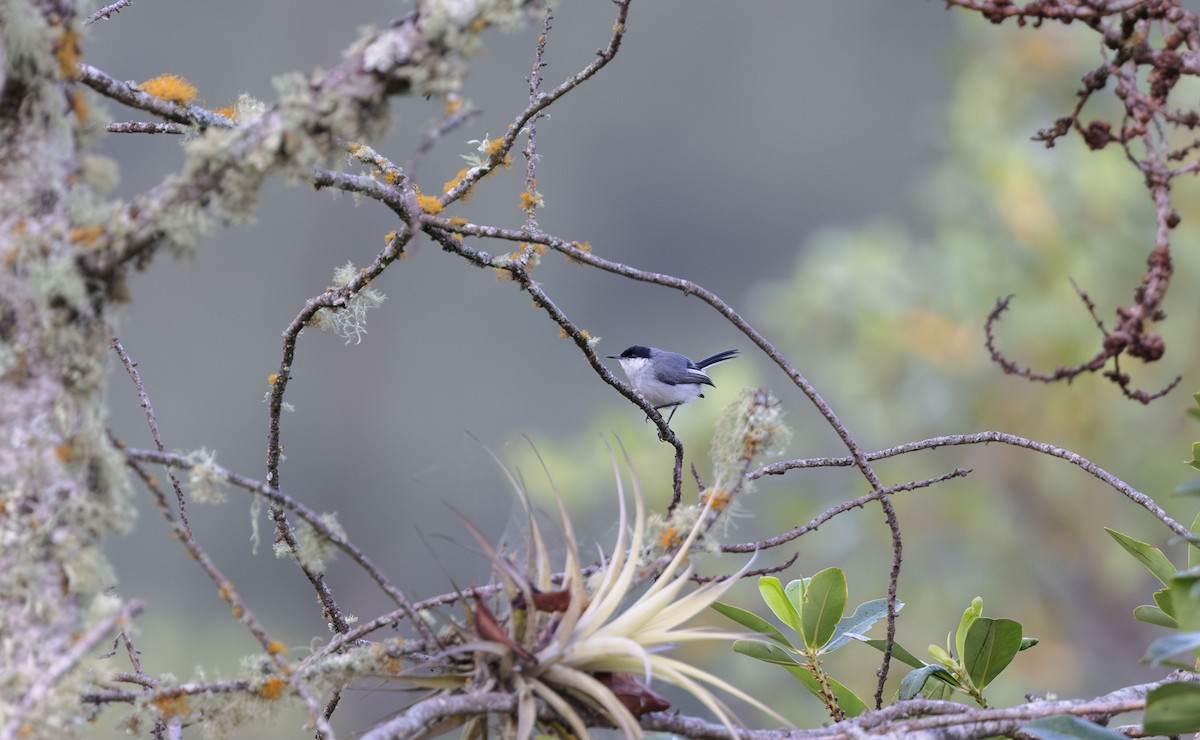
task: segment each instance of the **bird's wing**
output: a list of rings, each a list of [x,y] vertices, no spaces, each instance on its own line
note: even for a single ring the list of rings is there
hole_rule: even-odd
[[[662,372],[656,373],[656,379],[661,382],[668,385],[691,384],[705,384],[716,387],[709,376],[694,365],[690,367],[685,366],[678,369],[672,376]]]

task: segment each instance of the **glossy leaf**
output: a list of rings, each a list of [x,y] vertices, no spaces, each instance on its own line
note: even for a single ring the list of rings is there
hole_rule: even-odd
[[[1169,592],[1171,609],[1170,613],[1178,624],[1179,629],[1191,632],[1200,631],[1200,585],[1200,577],[1192,574],[1178,576],[1172,580]]]
[[[1022,637],[1020,644],[1019,651],[1023,651],[1035,646],[1040,642],[1040,638],[1026,637]]]
[[[1022,733],[1041,740],[1126,740],[1126,736],[1110,730],[1072,715],[1057,715],[1038,719],[1019,727]]]
[[[1154,592],[1153,597],[1155,605],[1174,620],[1174,610],[1171,597],[1170,588],[1164,588]]]
[[[1188,555],[1188,567],[1194,567],[1200,566],[1200,545],[1192,538],[1188,538],[1189,543],[1193,546],[1187,547]],[[1191,535],[1200,534],[1200,514],[1197,514],[1190,528]],[[1197,493],[1200,493],[1200,477],[1192,481],[1197,487]]]
[[[915,698],[922,690],[928,680],[932,678],[951,686],[958,686],[958,682],[953,673],[941,665],[929,664],[909,672],[901,681],[899,689],[899,699],[906,700]]]
[[[848,592],[845,574],[840,568],[827,568],[812,576],[804,593],[800,616],[804,643],[809,649],[816,650],[825,645],[831,638],[844,613]]]
[[[1012,660],[1020,649],[1022,637],[1022,626],[1018,622],[1007,619],[993,619],[980,617],[971,624],[966,637],[964,651],[960,658],[974,686],[980,690],[987,686]]]
[[[960,658],[964,654],[965,646],[965,640],[967,633],[974,621],[982,616],[983,602],[981,597],[975,597],[972,601],[970,606],[965,610],[955,636],[955,646],[957,654]]]
[[[1136,558],[1157,578],[1165,585],[1170,586],[1177,569],[1160,550],[1146,543],[1134,539],[1109,528],[1104,528],[1122,547]]]
[[[820,685],[807,667],[781,648],[769,644],[746,640],[739,640],[734,642],[733,648],[735,652],[769,663],[779,665],[786,669],[814,696],[821,698]],[[866,710],[867,706],[856,694],[832,678],[826,676],[830,688],[837,700],[840,708],[848,716],[857,716]]]
[[[1183,683],[1167,683],[1152,690],[1147,694],[1143,725],[1144,730],[1147,734],[1162,735],[1175,735],[1200,731],[1200,686]]]
[[[1170,629],[1175,629],[1178,625],[1175,620],[1161,609],[1155,606],[1147,605],[1140,605],[1133,610],[1133,615],[1136,620],[1146,623]]]
[[[784,588],[784,592],[788,598],[796,612],[800,613],[802,603],[806,589],[812,578],[804,578],[789,581]]]
[[[831,677],[826,676],[829,688],[835,697],[842,712],[848,717],[856,717],[868,709],[866,703],[852,691]],[[816,697],[821,700],[820,689],[817,681],[807,669],[801,666],[782,666],[787,670],[800,682],[802,686]]]
[[[945,650],[938,645],[930,644],[928,649],[932,657],[940,664],[948,668],[952,669],[957,665],[957,661]]]
[[[782,665],[802,665],[792,653],[774,645],[753,640],[736,640],[733,644],[734,652],[765,662]]]
[[[917,658],[898,643],[893,642],[892,658],[900,661],[914,668],[920,668],[926,664]],[[883,653],[886,640],[878,639],[861,640]]]
[[[1148,647],[1143,660],[1153,665],[1158,664],[1169,658],[1182,652],[1200,649],[1200,632],[1183,632],[1158,639]]]
[[[751,630],[790,648],[793,648],[789,640],[772,624],[750,611],[732,605],[716,602],[711,605],[714,610],[743,626]]]
[[[887,598],[868,601],[859,605],[852,614],[842,618],[835,627],[833,637],[822,647],[822,652],[831,652],[852,639],[854,635],[861,635],[870,629],[875,622],[886,617],[887,607]],[[903,607],[903,602],[897,600],[896,605],[897,614]]]
[[[760,594],[766,604],[780,621],[798,633],[800,632],[800,622],[799,615],[786,595],[782,585],[778,579],[771,576],[764,576],[759,579],[758,586]]]

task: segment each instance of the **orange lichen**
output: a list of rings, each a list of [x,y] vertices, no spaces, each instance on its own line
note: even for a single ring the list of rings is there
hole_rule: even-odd
[[[68,463],[74,458],[74,451],[71,445],[66,443],[55,446],[55,453],[61,463]]]
[[[142,91],[157,98],[182,104],[188,104],[196,98],[197,88],[183,78],[176,75],[166,74],[152,78],[141,83],[140,87]]]
[[[448,192],[457,186],[467,176],[470,171],[470,168],[463,168],[458,172],[454,178],[443,184],[443,192]]]
[[[588,241],[582,242],[574,241],[569,244],[580,252],[589,253],[592,251],[592,247]],[[566,256],[568,260],[575,262],[579,262],[578,258],[568,253]]]
[[[531,188],[520,193],[520,208],[526,211],[530,211],[543,205],[543,196],[531,187]]]
[[[426,213],[433,215],[440,213],[444,207],[436,196],[429,196],[423,195],[419,189],[414,186],[415,198],[419,207]]]
[[[78,69],[78,64],[83,55],[80,46],[80,37],[77,32],[70,27],[66,27],[57,39],[55,45],[55,55],[59,63],[59,72],[63,77],[72,79],[76,77]]]
[[[152,700],[152,703],[164,718],[168,718],[176,716],[186,715],[190,710],[187,696],[181,693],[172,693],[159,696]]]
[[[287,686],[287,681],[283,678],[279,676],[270,676],[264,681],[259,690],[259,694],[264,698],[270,700],[278,700]]]
[[[267,652],[273,655],[286,654],[289,652],[288,648],[279,641],[270,641],[267,646]]]
[[[503,137],[490,140],[484,140],[480,146],[483,151],[490,156],[498,155],[501,152],[503,143]]]
[[[675,549],[683,540],[682,534],[673,526],[667,526],[660,534],[658,540],[659,545],[662,550],[667,551]]]
[[[236,106],[225,106],[216,109],[214,112],[224,116],[232,120],[236,120],[238,117],[238,111]]]
[[[468,220],[465,218],[457,216],[449,218],[450,224],[458,226],[462,226],[467,224]]]
[[[461,110],[465,104],[465,100],[461,97],[452,93],[447,95],[444,104],[444,116],[448,118],[452,116]]]
[[[89,226],[73,227],[69,233],[70,238],[73,243],[81,244],[87,247],[96,247],[105,231],[105,226],[102,224],[94,224]]]
[[[81,123],[86,123],[90,116],[90,105],[85,91],[78,87],[71,92],[71,108],[77,120]]]
[[[719,511],[729,504],[732,498],[729,492],[722,488],[716,488],[706,492],[701,497],[701,503],[706,506],[711,499],[711,508],[715,511]]]

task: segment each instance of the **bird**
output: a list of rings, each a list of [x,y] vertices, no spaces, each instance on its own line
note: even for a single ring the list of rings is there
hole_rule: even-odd
[[[724,350],[695,362],[682,354],[634,344],[619,354],[606,356],[612,359],[617,359],[629,380],[631,386],[656,409],[671,407],[671,413],[667,420],[668,426],[677,407],[703,396],[703,385],[716,386],[705,372],[705,368],[733,358],[740,353],[737,349]]]

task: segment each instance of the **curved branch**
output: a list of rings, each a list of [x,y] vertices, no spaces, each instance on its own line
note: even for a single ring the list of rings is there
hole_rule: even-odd
[[[867,454],[868,459],[877,460],[910,453],[920,450],[929,450],[947,446],[984,444],[995,442],[1035,451],[1064,460],[1082,469],[1105,483],[1137,505],[1141,506],[1162,522],[1176,535],[1186,535],[1189,531],[1187,527],[1170,517],[1152,498],[1083,456],[1068,450],[1045,443],[1002,432],[987,431],[973,434],[940,436],[906,444]],[[748,474],[752,479],[768,475],[780,475],[791,469],[814,467],[847,467],[854,463],[850,457],[782,461],[765,466]]]

